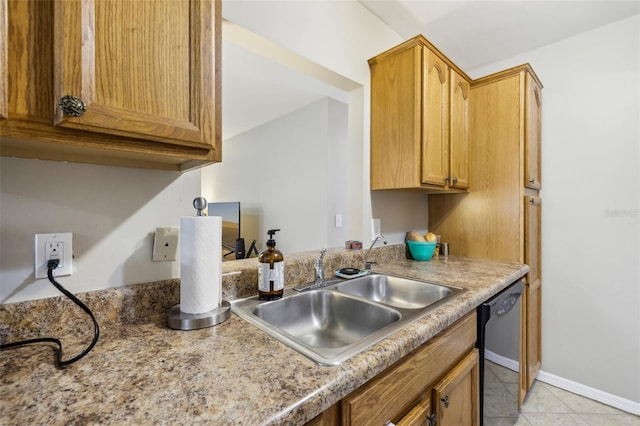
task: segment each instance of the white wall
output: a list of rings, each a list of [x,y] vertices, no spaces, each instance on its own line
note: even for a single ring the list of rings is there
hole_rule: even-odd
[[[470,73],[473,78],[525,62],[530,62],[543,83],[542,183],[542,209],[543,357],[542,370],[551,378],[562,378],[606,394],[599,397],[640,412],[640,105],[640,15],[633,17],[527,53]]]
[[[206,167],[202,171],[203,195],[210,201],[240,201],[242,213],[242,233],[246,245],[256,238],[258,251],[265,249],[268,229],[277,228],[282,229],[276,236],[277,248],[284,253],[296,252],[343,244],[347,223],[341,228],[334,228],[331,219],[335,213],[344,212],[346,207],[345,171],[340,160],[345,157],[347,132],[347,105],[329,98],[326,98],[258,127],[224,141],[224,162]]]
[[[328,102],[327,169],[326,184],[322,187],[326,191],[327,205],[325,210],[327,231],[325,245],[320,247],[335,247],[342,246],[350,234],[358,232],[354,228],[357,222],[352,220],[348,210],[348,187],[346,183],[349,179],[349,166],[348,105],[330,98]],[[338,214],[342,217],[342,225],[338,228],[335,221]],[[319,247],[315,245],[314,250]]]
[[[0,304],[60,295],[47,279],[34,279],[34,233],[72,232],[74,258],[73,275],[59,278],[59,282],[73,293],[178,277],[179,265],[175,262],[151,262],[153,235],[156,226],[179,226],[179,216],[196,214],[191,202],[200,194],[200,171],[180,173],[10,158],[0,158],[0,193]]]
[[[351,93],[349,103],[349,143],[347,179],[348,209],[347,218],[350,224],[349,239],[361,239],[366,245],[370,240],[370,218],[377,217],[382,218],[382,231],[390,242],[402,242],[407,230],[427,228],[426,200],[420,193],[390,194],[377,193],[373,195],[380,201],[374,204],[369,189],[369,179],[370,79],[368,59],[398,44],[404,40],[357,1],[252,1],[234,0],[223,3],[223,12],[225,18],[254,32],[364,86]],[[384,208],[385,200],[396,201],[402,196],[402,209]],[[401,224],[398,217],[418,218]],[[372,204],[378,205],[383,210],[373,211]]]

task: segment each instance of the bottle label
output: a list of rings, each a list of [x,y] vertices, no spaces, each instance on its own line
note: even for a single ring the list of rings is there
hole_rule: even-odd
[[[274,262],[272,270],[269,263],[260,263],[258,270],[259,274],[258,281],[258,290],[265,292],[282,290],[284,287],[284,262]],[[273,283],[273,287],[271,287],[271,283]]]

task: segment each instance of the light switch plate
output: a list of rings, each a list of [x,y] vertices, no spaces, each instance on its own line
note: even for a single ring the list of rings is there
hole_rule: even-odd
[[[175,261],[177,257],[179,238],[179,227],[156,227],[153,250],[152,259],[154,261]]]
[[[378,237],[382,235],[381,232],[381,219],[379,218],[372,218],[371,223],[371,241],[375,240]]]

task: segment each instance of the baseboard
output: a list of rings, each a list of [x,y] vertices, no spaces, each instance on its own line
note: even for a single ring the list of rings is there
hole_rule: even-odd
[[[616,408],[635,415],[640,415],[640,403],[617,396],[570,380],[558,376],[544,371],[540,371],[536,379],[540,381],[605,404],[612,407]]]
[[[561,377],[541,370],[535,380],[537,380],[576,394],[582,396],[635,415],[640,415],[640,403],[617,396]],[[485,353],[485,358],[490,361],[514,371],[519,371],[519,364],[518,362],[486,350]]]
[[[512,370],[518,373],[519,369],[519,362],[505,357],[495,353],[489,350],[485,350],[485,359]]]

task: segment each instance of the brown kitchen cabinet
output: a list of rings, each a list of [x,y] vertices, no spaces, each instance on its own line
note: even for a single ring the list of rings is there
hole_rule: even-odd
[[[306,424],[309,426],[329,426],[384,425],[388,422],[392,422],[398,426],[421,426],[426,424],[445,425],[477,425],[479,421],[478,351],[475,347],[477,332],[477,318],[474,310],[378,375]],[[462,419],[463,423],[454,423]]]
[[[534,183],[539,185],[540,155],[541,84],[532,68],[527,64],[475,80],[471,83],[470,126],[473,142],[469,148],[469,193],[463,194],[429,195],[429,231],[441,235],[442,240],[449,242],[450,254],[509,262],[527,263],[531,271],[527,274],[521,316],[521,336],[520,365],[527,368],[520,368],[520,405],[541,367],[541,322],[540,200],[537,191],[528,185],[532,175]]]
[[[8,32],[7,25],[7,0],[0,0],[0,120],[6,119],[8,110],[7,93],[8,80],[7,69],[7,36]]]
[[[526,91],[525,100],[525,111],[526,115],[525,122],[525,187],[537,190],[541,189],[541,110],[542,106],[541,85],[530,73],[525,73],[525,80]]]
[[[457,426],[462,425],[475,426],[479,424],[479,409],[478,405],[479,385],[479,360],[478,349],[474,349],[439,382],[433,388],[430,395],[420,402],[407,414],[397,422],[395,426],[422,426],[426,425],[433,426]]]
[[[422,36],[417,36],[369,60],[371,75],[371,189],[418,189],[440,191],[464,191],[468,187],[469,101],[469,78]]]
[[[344,398],[340,404],[341,414],[341,425],[346,426],[384,424],[388,421],[398,424],[410,425],[421,419],[423,425],[432,414],[432,407],[437,406],[434,397],[439,391],[444,399],[448,394],[450,402],[456,401],[447,408],[437,408],[435,415],[441,418],[458,418],[475,419],[477,425],[478,381],[476,338],[476,316],[474,311],[408,355],[384,372]],[[475,367],[467,368],[472,363],[475,358]],[[466,411],[453,414],[458,410]],[[472,387],[466,387],[468,382]]]
[[[8,156],[174,170],[181,171],[221,160],[220,62],[221,46],[221,0],[191,0],[187,1],[161,0],[149,2],[102,0],[47,0],[39,1],[1,0],[7,7],[0,7],[0,12],[7,23],[6,49],[0,62],[0,90],[6,81],[6,119],[0,121],[2,155]]]
[[[469,81],[454,69],[450,69],[451,78],[450,93],[450,120],[449,143],[449,162],[448,185],[453,188],[466,189],[469,187],[469,145],[470,134],[469,113],[470,103],[469,99],[470,91],[470,85]]]
[[[525,222],[525,246],[524,261],[530,268],[523,291],[523,299],[522,304],[525,308],[526,317],[524,321],[525,326],[521,330],[521,351],[526,352],[526,369],[522,369],[520,382],[519,399],[523,401],[527,391],[533,383],[541,367],[541,275],[541,201],[539,197],[526,195],[524,204]]]
[[[479,387],[479,358],[478,349],[474,349],[435,386],[433,390],[434,412],[435,425],[446,426],[468,425],[475,426],[479,425],[479,407],[478,403]]]

